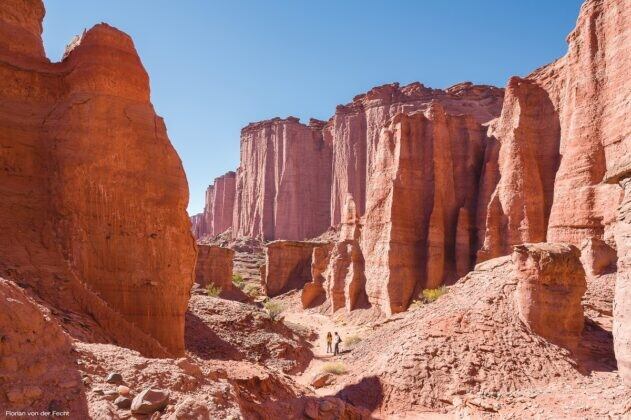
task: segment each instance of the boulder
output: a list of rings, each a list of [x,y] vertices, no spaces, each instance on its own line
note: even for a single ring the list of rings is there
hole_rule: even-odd
[[[334,382],[335,379],[333,375],[329,373],[324,372],[318,374],[313,378],[310,385],[317,389],[320,388],[330,385]]]
[[[131,412],[134,414],[151,414],[164,408],[165,408],[168,403],[169,397],[169,393],[166,391],[148,388],[142,391],[134,398],[131,404]]]
[[[617,258],[616,250],[609,244],[601,239],[595,238],[587,238],[582,242],[580,247],[581,251],[581,261],[587,273],[593,276],[600,275],[615,271]]]
[[[580,251],[571,245],[546,243],[515,245],[512,258],[518,283],[515,295],[515,303],[519,317],[533,332],[556,344],[572,349],[576,348],[580,339],[584,324],[584,316],[581,300],[586,290],[585,272],[580,261]]]

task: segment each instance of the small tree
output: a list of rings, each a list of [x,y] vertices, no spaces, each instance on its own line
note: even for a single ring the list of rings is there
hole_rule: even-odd
[[[207,287],[206,289],[207,293],[208,296],[213,297],[217,297],[221,293],[222,289],[221,287],[217,286],[213,283],[210,283]]]

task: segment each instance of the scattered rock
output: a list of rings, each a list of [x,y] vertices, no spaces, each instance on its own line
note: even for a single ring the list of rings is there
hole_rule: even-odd
[[[311,385],[315,388],[321,388],[330,385],[334,382],[334,377],[333,375],[329,373],[324,372],[316,375],[311,382]]]
[[[114,403],[118,408],[123,409],[128,409],[130,408],[132,404],[132,400],[130,398],[123,396],[118,396],[114,401]]]
[[[125,396],[129,395],[131,391],[130,390],[127,386],[121,385],[117,387],[117,391],[119,395]]]
[[[169,393],[166,391],[155,389],[146,389],[137,395],[132,401],[131,408],[132,413],[137,414],[151,414],[162,409],[167,405],[169,397]]]
[[[114,384],[119,384],[123,382],[123,379],[121,374],[117,373],[111,373],[107,376],[106,381],[107,383]]]

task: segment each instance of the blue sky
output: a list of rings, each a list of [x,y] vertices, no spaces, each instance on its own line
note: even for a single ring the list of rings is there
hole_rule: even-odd
[[[503,86],[511,75],[524,75],[564,54],[566,50],[565,38],[574,26],[581,0],[487,0],[415,1],[331,0],[312,2],[297,0],[237,1],[173,0],[45,0],[44,41],[49,59],[58,61],[67,42],[75,35],[99,22],[106,22],[130,34],[151,79],[152,101],[158,113],[165,118],[169,136],[184,163],[191,194],[189,212],[193,214],[202,210],[205,187],[216,177],[238,166],[240,128],[250,122],[280,116],[294,115],[305,121],[310,117],[329,119],[337,104],[350,102],[352,97],[377,85],[397,81],[403,84],[419,81],[428,86],[443,88],[462,81]]]

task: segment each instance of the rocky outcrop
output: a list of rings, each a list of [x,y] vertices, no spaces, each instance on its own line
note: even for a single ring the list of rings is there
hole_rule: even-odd
[[[546,240],[556,242],[567,242],[579,246],[583,239],[590,237],[605,239],[611,238],[611,228],[615,220],[615,210],[620,200],[620,190],[617,186],[602,184],[603,179],[609,174],[624,172],[625,162],[625,153],[629,151],[629,137],[631,133],[631,125],[627,117],[631,109],[628,97],[631,84],[627,73],[631,60],[628,44],[631,28],[631,9],[625,0],[592,0],[584,2],[575,28],[568,37],[568,51],[565,56],[528,76],[547,91],[559,115],[560,127],[560,149],[562,157],[554,186],[554,197]]]
[[[455,85],[445,90],[428,88],[417,82],[400,88],[398,83],[389,84],[373,88],[369,92],[355,97],[352,103],[338,106],[334,115],[325,128],[325,137],[332,145],[332,183],[330,204],[331,208],[331,226],[340,223],[345,199],[349,193],[356,200],[359,216],[363,215],[366,209],[367,191],[366,181],[371,175],[376,163],[380,131],[395,114],[426,110],[433,102],[440,103],[448,114],[453,115],[469,114],[477,123],[484,123],[498,116],[502,107],[503,91],[493,86],[475,85],[468,82]]]
[[[469,215],[475,214],[477,195],[477,181],[481,168],[485,136],[483,128],[472,116],[450,116],[439,104],[433,104],[426,113],[398,114],[383,131],[379,142],[374,170],[369,180],[369,192],[361,242],[361,247],[365,260],[366,290],[370,302],[387,314],[404,311],[419,289],[436,287],[444,282],[454,281],[459,273],[472,267],[474,244]]]
[[[501,116],[490,124],[491,148],[500,146],[498,154],[488,151],[489,161],[485,162],[485,170],[481,182],[481,189],[483,193],[491,190],[495,184],[494,190],[488,199],[482,199],[478,210],[480,227],[479,234],[479,242],[482,247],[477,255],[480,261],[510,253],[513,245],[529,242],[542,242],[546,240],[546,234],[553,197],[554,181],[559,159],[559,119],[556,111],[545,90],[531,80],[512,77],[508,84]]]
[[[70,411],[79,417],[87,418],[87,409],[85,391],[77,368],[76,357],[72,350],[69,338],[51,317],[49,312],[40,307],[12,282],[0,278],[0,329],[2,336],[0,350],[0,404],[4,416],[12,417],[6,410],[15,412],[26,411]]]
[[[233,216],[236,190],[236,173],[231,171],[219,177],[215,178],[214,183],[207,188],[205,196],[205,204],[204,211],[191,217],[192,227],[195,238],[200,239],[209,236],[216,236],[223,233],[232,227]]]
[[[44,57],[41,36],[42,2],[10,0],[0,4],[0,144],[2,151],[0,169],[3,197],[0,207],[0,273],[32,288],[49,304],[62,310],[83,314],[97,325],[89,332],[97,337],[118,342],[150,354],[177,353],[183,352],[184,314],[192,282],[195,250],[185,209],[188,201],[187,185],[180,161],[168,139],[163,121],[155,113],[149,101],[149,81],[131,40],[127,35],[105,24],[96,25],[77,40],[62,62],[52,64]]]
[[[315,242],[283,241],[278,241],[274,241],[266,245],[265,254],[265,264],[262,268],[261,273],[261,281],[264,291],[267,296],[272,297],[293,290],[300,290],[311,278],[311,272],[312,256],[314,248],[327,244]]]
[[[497,395],[548,383],[555,377],[565,381],[582,378],[570,353],[530,330],[518,317],[515,296],[520,282],[510,255],[484,262],[448,290],[446,294],[433,303],[422,305],[401,315],[392,318],[380,326],[379,332],[366,338],[353,348],[353,358],[348,363],[362,375],[345,379],[350,383],[366,382],[367,388],[348,386],[343,395],[348,401],[363,400],[370,395],[379,399],[373,403],[381,407],[381,415],[404,412],[419,407],[448,407],[485,395]],[[560,261],[552,260],[550,264],[554,266]]]
[[[197,252],[196,275],[195,282],[204,288],[211,284],[222,289],[222,291],[228,291],[234,287],[232,281],[234,250],[212,245],[207,245],[197,244]]]
[[[512,257],[518,282],[514,297],[516,309],[520,319],[533,332],[545,338],[549,341],[571,349],[576,349],[584,326],[584,316],[581,300],[586,290],[585,273],[579,258],[580,252],[576,247],[561,244],[540,243],[515,246]]]
[[[617,258],[616,249],[610,244],[598,238],[588,238],[581,243],[581,261],[587,274],[591,276],[597,276],[617,271],[616,270],[616,264]]]
[[[322,132],[322,122],[312,119],[308,125],[301,124],[297,118],[290,117],[286,119],[277,118],[248,125],[241,131],[241,151],[240,166],[237,172],[237,188],[233,224],[233,235],[238,236],[260,237],[265,240],[281,239],[292,240],[305,240],[316,236],[328,229],[330,217],[329,213],[331,146],[324,139]]]
[[[625,177],[619,182],[624,191],[624,198],[618,210],[618,217],[615,229],[615,237],[618,258],[613,312],[614,320],[613,326],[614,348],[619,371],[626,385],[631,386],[631,177]]]

